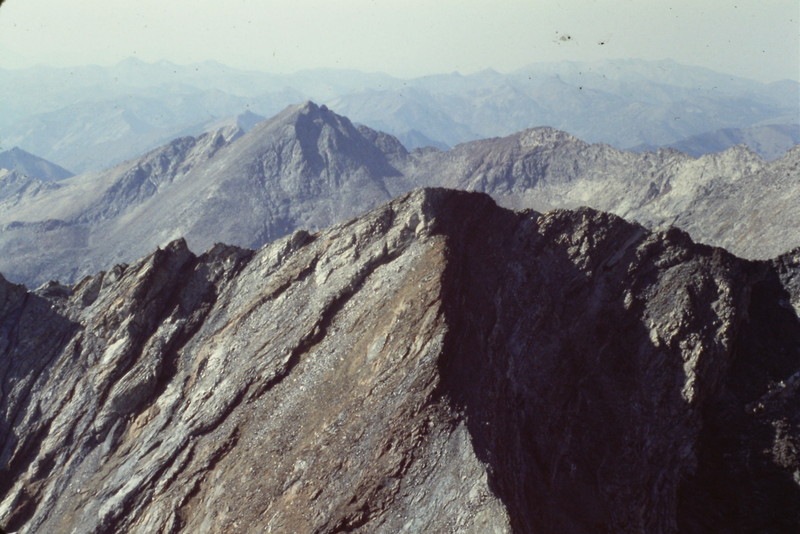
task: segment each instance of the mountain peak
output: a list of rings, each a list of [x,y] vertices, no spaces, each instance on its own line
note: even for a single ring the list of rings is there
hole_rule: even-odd
[[[585,142],[564,131],[548,126],[541,126],[522,131],[518,135],[520,143],[524,146],[543,145],[548,145],[564,143],[573,143],[586,144]]]
[[[325,105],[319,105],[311,100],[308,100],[302,103],[288,106],[282,111],[274,117],[263,123],[265,125],[279,123],[295,123],[301,118],[313,120],[321,120],[325,122],[340,122],[344,119],[348,124],[350,120],[333,112]]]
[[[331,113],[327,106],[323,105],[319,105],[312,100],[308,100],[296,106],[297,108],[297,112],[303,114],[318,114]]]

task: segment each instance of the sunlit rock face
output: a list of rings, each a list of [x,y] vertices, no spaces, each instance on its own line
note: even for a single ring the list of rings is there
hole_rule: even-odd
[[[32,292],[3,280],[0,284],[0,523],[6,531],[30,533],[181,532],[319,532],[630,533],[790,532],[800,521],[798,388],[800,384],[800,258],[796,252],[766,263],[741,260],[721,249],[695,244],[680,230],[655,233],[612,215],[587,209],[541,213],[503,210],[484,194],[430,189],[414,191],[357,218],[318,233],[296,232],[256,251],[218,244],[198,257],[180,239],[134,263],[85,278],[73,286],[50,283]]]

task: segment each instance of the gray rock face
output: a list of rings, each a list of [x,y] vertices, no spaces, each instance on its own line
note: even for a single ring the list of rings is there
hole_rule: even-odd
[[[19,533],[182,532],[538,532],[547,533],[646,532],[650,533],[791,532],[799,527],[800,353],[800,252],[768,262],[743,261],[720,249],[695,244],[680,230],[654,233],[614,216],[589,209],[543,213],[502,210],[485,194],[419,189],[361,217],[313,235],[300,230],[255,252],[220,244],[197,257],[179,240],[138,261],[86,278],[72,287],[51,283],[31,292],[0,279],[0,526]]]

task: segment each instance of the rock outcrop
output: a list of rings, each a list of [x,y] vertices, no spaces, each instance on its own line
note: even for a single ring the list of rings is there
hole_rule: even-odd
[[[0,280],[0,526],[17,533],[420,532],[616,533],[795,532],[800,524],[800,322],[800,252],[769,262],[745,261],[721,249],[695,244],[679,229],[656,233],[597,210],[516,212],[499,208],[484,194],[435,189],[414,191],[363,216],[312,235],[300,230],[255,252],[222,244],[197,257],[179,240],[134,263],[88,277],[71,287],[52,282],[33,292]]]

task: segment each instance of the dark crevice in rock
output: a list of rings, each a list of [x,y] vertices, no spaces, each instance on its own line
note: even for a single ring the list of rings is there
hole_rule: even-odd
[[[180,532],[183,528],[187,520],[188,513],[186,509],[188,505],[196,495],[198,495],[203,484],[206,474],[212,472],[215,466],[227,456],[236,446],[240,438],[240,431],[238,427],[234,427],[230,434],[226,437],[222,443],[205,461],[203,467],[192,473],[187,478],[192,481],[189,489],[184,496],[180,505],[175,512],[175,524],[173,528],[173,532]]]
[[[368,505],[365,503],[362,507],[342,518],[340,522],[330,529],[328,528],[321,529],[317,531],[320,534],[329,532],[342,533],[348,533],[357,532],[371,520],[371,515]]]
[[[189,521],[188,513],[185,509],[188,503],[190,503],[200,492],[202,485],[202,479],[198,477],[194,479],[190,487],[183,498],[175,513],[175,522],[170,533],[177,533],[183,531],[185,524]]]
[[[101,408],[106,406],[115,384],[131,370],[141,358],[142,352],[148,341],[167,317],[174,312],[177,296],[184,287],[185,282],[180,275],[197,264],[197,259],[186,247],[185,241],[172,243],[164,250],[159,249],[149,258],[149,262],[142,267],[145,271],[144,275],[134,287],[125,305],[132,318],[127,327],[125,334],[131,340],[127,351],[115,360],[113,369],[97,394],[97,406]],[[136,413],[146,399],[146,395],[139,395],[135,406],[128,406],[126,415]],[[103,436],[113,420],[107,419],[98,434]],[[135,272],[129,276],[136,276]]]
[[[18,530],[24,526],[31,518],[36,511],[37,499],[23,490],[23,495],[19,503],[6,520],[6,526],[13,532]]]
[[[176,375],[181,351],[203,325],[208,314],[217,301],[221,285],[237,276],[253,257],[254,251],[220,245],[200,257],[183,265],[177,277],[184,284],[173,292],[165,306],[165,309],[174,310],[176,315],[185,321],[179,332],[170,339],[168,345],[164,347],[162,361],[154,390],[150,399],[157,399]],[[213,277],[206,271],[211,263],[232,260],[232,264],[226,267],[225,272]],[[191,305],[187,308],[183,305],[187,299]]]

